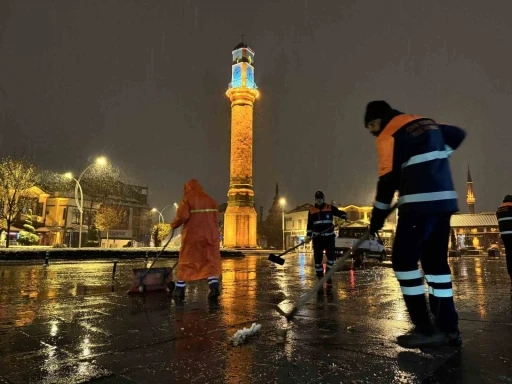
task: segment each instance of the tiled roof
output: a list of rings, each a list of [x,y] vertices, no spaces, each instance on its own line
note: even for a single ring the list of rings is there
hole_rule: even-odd
[[[498,226],[498,222],[495,214],[489,214],[456,214],[451,217],[451,227],[487,227]]]

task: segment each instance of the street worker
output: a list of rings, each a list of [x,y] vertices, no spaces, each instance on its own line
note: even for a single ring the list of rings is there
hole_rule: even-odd
[[[512,299],[512,195],[506,195],[503,200],[503,203],[499,207],[496,213],[497,218],[500,232],[502,240],[504,244],[505,250],[508,273],[510,277],[511,281],[510,293]]]
[[[327,269],[331,269],[335,263],[335,245],[334,216],[347,221],[347,215],[344,211],[340,210],[334,205],[325,203],[325,197],[322,191],[315,192],[315,205],[309,209],[307,225],[307,235],[304,242],[309,243],[313,239],[313,245],[314,259],[316,275],[319,280],[324,276],[324,269],[322,264],[324,250],[327,258]],[[332,286],[332,279],[327,280],[327,286]]]
[[[373,101],[367,104],[364,120],[365,127],[377,138],[379,173],[376,195],[370,223],[370,234],[381,230],[390,211],[390,205],[397,189],[399,193],[398,206],[399,214],[392,254],[392,265],[400,286],[410,318],[415,327],[408,334],[397,337],[398,344],[407,348],[447,345],[458,346],[462,344],[458,326],[458,317],[453,298],[451,271],[447,261],[451,215],[458,211],[457,195],[454,188],[448,159],[452,151],[457,149],[466,136],[465,131],[456,127],[437,123],[432,119],[414,115],[405,114],[394,109],[385,101]],[[420,260],[428,284],[430,311],[435,317],[435,324],[432,324],[426,300],[423,278],[418,266]]]
[[[185,286],[187,281],[207,279],[210,289],[208,297],[214,299],[220,295],[219,280],[221,273],[220,242],[220,234],[218,224],[218,206],[215,200],[207,194],[197,180],[191,179],[184,185],[184,196],[177,209],[176,216],[170,225],[173,230],[183,225],[181,249],[179,256],[176,288],[174,294],[177,303],[183,301],[185,297]]]

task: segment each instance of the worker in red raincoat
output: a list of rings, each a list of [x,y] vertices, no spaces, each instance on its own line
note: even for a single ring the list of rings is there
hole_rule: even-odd
[[[184,185],[184,197],[177,210],[177,214],[171,224],[173,230],[183,225],[181,250],[179,255],[177,281],[174,296],[177,301],[183,301],[185,296],[185,286],[187,281],[207,279],[210,291],[208,297],[214,299],[220,295],[219,284],[219,278],[221,274],[220,243],[220,235],[218,223],[218,206],[215,200],[208,195],[196,179],[191,179]]]

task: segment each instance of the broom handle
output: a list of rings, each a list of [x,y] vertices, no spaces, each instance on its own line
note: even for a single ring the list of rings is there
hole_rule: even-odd
[[[343,254],[332,267],[328,271],[317,283],[314,287],[310,289],[307,293],[300,298],[290,312],[287,317],[293,316],[306,302],[310,300],[313,295],[326,283],[341,266],[350,255],[352,251],[358,250],[362,243],[368,239],[371,233],[368,230],[357,242],[352,249],[347,249]],[[395,203],[390,209],[388,216],[392,213],[397,206]]]
[[[149,271],[153,266],[158,259],[162,254],[171,241],[173,237],[174,231],[174,229],[172,229],[171,234],[169,239],[164,246],[152,263],[148,269],[144,274],[142,277],[143,278],[146,276]]]
[[[278,255],[278,257],[281,257],[287,254],[306,243],[306,241],[304,241],[293,247]],[[330,226],[332,227],[327,228],[316,235],[311,237],[311,239],[313,239],[328,231],[329,230],[334,229],[334,226]]]

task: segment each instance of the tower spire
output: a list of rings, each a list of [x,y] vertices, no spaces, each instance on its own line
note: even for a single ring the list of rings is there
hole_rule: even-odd
[[[474,195],[473,187],[473,183],[470,171],[470,168],[468,164],[467,175],[467,199],[466,199],[468,207],[468,210],[470,214],[474,214],[475,212],[475,205],[476,199]]]
[[[471,183],[473,182],[472,179],[470,171],[470,168],[468,164],[467,175],[467,183]]]

